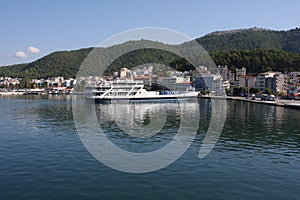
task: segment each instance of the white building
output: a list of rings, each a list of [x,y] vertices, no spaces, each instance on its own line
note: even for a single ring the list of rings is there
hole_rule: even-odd
[[[133,77],[133,73],[130,69],[126,68],[122,68],[120,71],[120,79],[134,78]]]
[[[268,88],[273,92],[286,93],[286,83],[285,85],[286,79],[286,75],[281,73],[282,72],[264,72],[266,73],[261,73],[260,75],[256,77],[255,87],[259,89],[260,91],[265,92],[266,88]]]
[[[246,76],[246,68],[242,67],[241,69],[237,68],[236,69],[236,80],[237,80],[241,77]]]

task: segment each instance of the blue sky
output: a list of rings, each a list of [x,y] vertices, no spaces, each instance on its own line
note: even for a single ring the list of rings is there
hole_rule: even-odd
[[[214,31],[240,28],[261,27],[276,30],[287,30],[300,26],[300,1],[294,0],[279,1],[263,0],[242,1],[238,0],[188,0],[184,1],[168,0],[76,0],[50,0],[46,1],[36,0],[0,0],[0,24],[1,28],[0,41],[0,66],[12,64],[30,62],[50,53],[59,50],[71,50],[93,46],[97,46],[102,41],[111,36],[120,32],[135,28],[146,27],[159,27],[171,29],[181,32],[193,38],[197,38]]]

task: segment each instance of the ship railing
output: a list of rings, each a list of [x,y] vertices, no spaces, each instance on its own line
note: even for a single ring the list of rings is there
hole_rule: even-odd
[[[129,95],[133,92],[135,92],[135,93],[141,90],[144,86],[145,85],[139,85],[137,82],[126,95],[127,96],[131,96]]]
[[[102,94],[101,96],[110,96],[107,94],[111,93],[111,90],[112,92],[114,87],[111,87],[111,88]]]

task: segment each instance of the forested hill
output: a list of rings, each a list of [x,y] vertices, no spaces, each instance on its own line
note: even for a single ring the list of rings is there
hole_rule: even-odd
[[[84,49],[69,51],[60,51],[52,53],[37,60],[33,62],[25,64],[21,64],[9,66],[0,67],[0,77],[6,76],[9,77],[17,77],[24,78],[22,77],[39,78],[45,78],[58,76],[62,76],[68,78],[76,76],[76,72],[78,71],[79,67],[84,59],[93,48]]]
[[[217,65],[226,65],[232,70],[243,67],[247,68],[247,73],[250,73],[254,75],[261,72],[272,71],[279,71],[285,73],[295,71],[300,71],[300,53],[293,53],[280,50],[272,49],[255,49],[253,50],[219,51],[210,52],[211,57]]]
[[[237,30],[225,31],[214,32],[203,37],[196,39],[207,51],[237,50],[243,50],[266,49],[272,49],[283,50],[283,51],[300,53],[300,29],[298,28],[287,31],[274,31],[265,29],[257,28],[252,28],[250,29],[241,29]]]
[[[217,65],[226,65],[233,70],[236,67],[246,67],[247,71],[254,74],[268,70],[280,71],[284,72],[293,71],[300,71],[300,29],[298,28],[287,31],[274,31],[263,29],[254,28],[252,29],[245,29],[215,32],[195,40],[199,43],[208,51]],[[80,66],[85,57],[90,53],[93,48],[88,48],[79,50],[54,52],[42,58],[30,63],[10,66],[0,67],[0,77],[6,76],[17,77],[44,78],[58,76],[62,76],[66,78],[71,77],[75,77]],[[116,70],[121,67],[129,67],[151,62],[162,63],[180,70],[185,70],[189,69],[187,64],[182,59],[178,59],[175,55],[164,51],[154,50],[142,50],[127,54],[113,64],[112,69]]]

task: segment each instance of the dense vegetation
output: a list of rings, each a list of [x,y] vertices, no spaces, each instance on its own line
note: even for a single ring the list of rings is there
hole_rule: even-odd
[[[251,29],[247,30],[223,32],[213,33],[197,39],[197,40],[210,54],[217,65],[225,65],[234,70],[235,67],[246,67],[248,72],[253,73],[258,73],[264,71],[270,70],[286,72],[291,71],[300,71],[300,29],[297,28],[292,30],[286,31],[254,30]],[[0,69],[0,76],[40,78],[44,78],[57,76],[70,77],[75,77],[79,68],[83,61],[93,48],[79,50],[54,52],[46,56],[31,63],[2,67]],[[116,71],[121,67],[126,67],[130,68],[147,63],[159,63],[167,65],[182,71],[194,68],[185,60],[180,58],[174,54],[166,51],[154,49],[140,49],[123,55],[114,61],[106,71],[109,75],[112,71]],[[126,48],[127,45],[112,47],[111,49]]]
[[[291,53],[280,50],[258,49],[253,50],[248,50],[226,51],[215,51],[210,53],[210,54],[217,65],[226,65],[233,70],[236,68],[246,67],[247,72],[255,74],[262,72],[271,70],[272,71],[290,72],[293,71],[300,71],[300,54],[295,53]]]
[[[18,77],[45,78],[58,76],[69,77],[75,77],[77,71],[79,67],[84,59],[93,48],[89,48],[87,49],[83,49],[72,51],[65,51],[55,52],[48,55],[31,63],[2,67],[0,69],[0,77],[6,76],[11,77]]]
[[[115,71],[118,71],[121,67],[131,68],[148,63],[158,63],[163,64],[167,66],[170,66],[170,63],[176,62],[178,60],[180,60],[180,57],[174,54],[167,51],[157,49],[153,49],[149,48],[151,49],[144,49],[132,51],[128,53],[123,55],[117,59],[107,68],[106,73],[106,74],[110,74]],[[182,66],[181,65],[175,66],[176,65],[170,67],[176,67],[175,69],[181,70],[183,70],[178,68]]]
[[[248,29],[235,32],[231,31],[225,32],[220,32],[209,34],[203,37],[197,39],[197,43],[198,42],[208,51],[236,50],[243,50],[266,49],[276,49],[285,51],[290,52],[300,53],[300,29],[296,28],[288,31],[277,31],[265,30]]]

